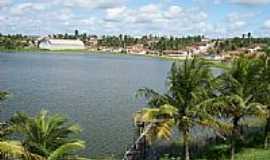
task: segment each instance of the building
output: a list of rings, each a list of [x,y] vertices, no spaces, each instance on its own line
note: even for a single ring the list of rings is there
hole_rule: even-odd
[[[247,50],[249,54],[250,53],[254,53],[262,49],[260,46],[256,46],[255,48],[251,48]]]
[[[98,45],[98,39],[95,37],[92,37],[88,38],[85,42],[85,44],[86,46],[95,47]]]
[[[187,51],[183,50],[166,50],[162,52],[164,53],[164,54],[169,56],[172,57],[191,57],[191,53]]]
[[[85,49],[85,47],[84,43],[80,40],[61,39],[56,39],[44,38],[40,40],[39,43],[38,47],[41,49],[52,50],[80,50]]]
[[[144,45],[142,44],[135,44],[137,45],[127,46],[126,48],[126,52],[129,54],[142,54],[142,55],[147,53],[148,50],[144,48]]]

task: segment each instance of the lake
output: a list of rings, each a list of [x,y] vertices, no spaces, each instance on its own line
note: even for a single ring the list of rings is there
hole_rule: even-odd
[[[58,113],[63,115],[80,125],[83,130],[81,136],[87,143],[87,148],[83,153],[91,157],[122,154],[125,150],[133,141],[135,128],[133,126],[132,115],[144,105],[144,101],[135,97],[135,93],[139,88],[146,87],[152,88],[160,91],[164,91],[166,76],[170,68],[171,62],[154,58],[138,56],[103,54],[81,54],[77,53],[59,54],[55,54],[47,53],[0,53],[0,90],[8,91],[11,95],[1,106],[1,120],[8,120],[15,112],[20,111],[33,115],[44,109],[49,111],[49,113]]]

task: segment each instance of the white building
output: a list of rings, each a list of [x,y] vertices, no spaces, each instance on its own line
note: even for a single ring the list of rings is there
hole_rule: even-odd
[[[39,48],[41,49],[52,50],[80,50],[85,49],[85,47],[84,43],[80,40],[61,39],[53,39],[45,38],[41,40],[40,40],[39,44]]]

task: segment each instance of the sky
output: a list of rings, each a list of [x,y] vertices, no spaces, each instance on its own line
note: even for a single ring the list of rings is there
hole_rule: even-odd
[[[125,34],[129,34],[135,36],[139,36],[147,34],[183,36],[192,35],[204,35],[211,38],[216,38],[240,36],[244,33],[251,32],[254,37],[265,37],[270,36],[270,0],[0,0],[0,33],[7,34],[43,35],[61,33],[73,33],[76,28],[82,33],[101,35],[106,34],[112,35]]]

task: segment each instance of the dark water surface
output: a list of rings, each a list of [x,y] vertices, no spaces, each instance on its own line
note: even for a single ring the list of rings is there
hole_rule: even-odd
[[[125,149],[133,140],[134,130],[132,123],[132,114],[142,107],[142,100],[134,98],[136,90],[146,86],[160,91],[164,91],[164,84],[171,62],[152,58],[134,56],[103,54],[93,54],[89,55],[83,54],[71,54],[29,53],[0,53],[0,90],[5,90],[12,93],[8,100],[4,102],[0,115],[2,120],[8,119],[17,111],[22,111],[34,115],[42,109],[46,109],[51,113],[59,113],[69,118],[80,125],[83,130],[81,135],[83,139],[87,141],[88,147],[84,153],[90,156],[121,154]]]

